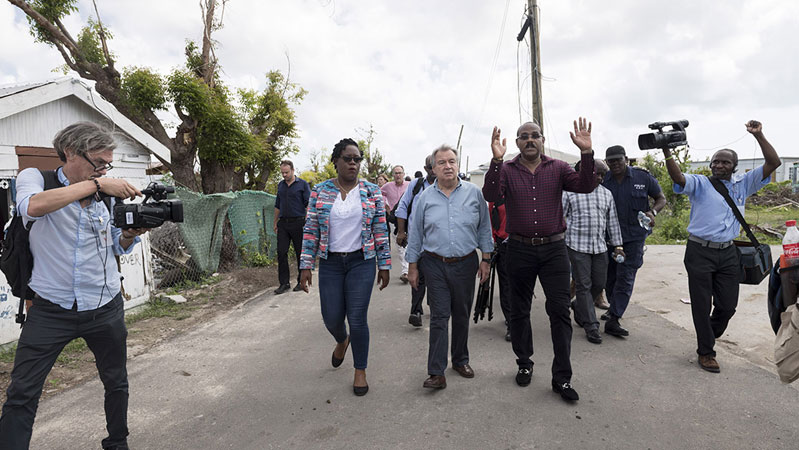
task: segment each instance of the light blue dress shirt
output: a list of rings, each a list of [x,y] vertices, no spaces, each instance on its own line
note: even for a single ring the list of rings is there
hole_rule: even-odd
[[[408,207],[413,197],[413,192],[414,188],[420,179],[424,183],[421,190],[417,193],[417,197],[413,204],[411,216],[414,216],[413,211],[415,211],[417,198],[432,184],[428,182],[426,177],[421,178],[416,178],[410,182],[408,186],[400,200],[395,213],[396,217],[408,220],[407,221],[406,226],[406,230],[409,234],[413,217],[408,216]]]
[[[461,257],[473,252],[478,248],[485,253],[493,252],[493,242],[490,219],[487,204],[480,189],[476,185],[459,181],[459,184],[448,197],[439,189],[437,181],[417,197],[412,210],[413,219],[405,258],[410,263],[417,263],[423,251],[432,252],[444,257]]]
[[[111,226],[109,212],[104,203],[94,201],[84,208],[76,201],[60,209],[40,217],[28,215],[28,205],[31,197],[43,191],[44,179],[36,168],[28,168],[19,173],[16,182],[17,209],[25,224],[35,220],[30,232],[30,248],[35,262],[29,287],[40,296],[66,309],[71,309],[76,302],[78,311],[92,310],[102,306],[114,298],[120,291],[121,282],[115,255],[129,254],[140,240],[137,236],[126,251],[120,245],[121,229]],[[70,183],[60,167],[57,172],[58,180],[67,187]]]
[[[709,179],[705,175],[685,174],[686,183],[684,189],[675,183],[673,189],[675,193],[688,195],[691,204],[690,219],[687,230],[690,234],[705,240],[715,242],[729,242],[740,235],[740,225],[729,206],[722,195],[716,191]],[[731,181],[722,180],[734,202],[745,218],[745,201],[747,197],[753,194],[770,182],[769,178],[763,179],[763,165],[743,174],[734,174]]]

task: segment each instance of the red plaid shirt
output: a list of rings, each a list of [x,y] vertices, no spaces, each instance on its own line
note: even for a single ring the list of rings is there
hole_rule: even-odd
[[[551,236],[566,230],[562,206],[562,194],[564,190],[579,193],[591,193],[596,185],[596,177],[593,154],[581,154],[581,172],[577,172],[565,162],[542,155],[540,164],[536,169],[535,173],[531,173],[519,160],[521,155],[503,164],[492,162],[485,176],[483,195],[489,203],[505,197],[506,219],[506,230],[508,234],[515,234],[531,238]]]

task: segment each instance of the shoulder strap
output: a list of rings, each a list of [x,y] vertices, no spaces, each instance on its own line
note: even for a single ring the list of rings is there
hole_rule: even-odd
[[[748,237],[754,246],[756,247],[760,245],[744,218],[739,209],[730,196],[728,190],[720,180],[714,177],[707,177],[713,186],[723,197],[732,210],[732,211],[736,218],[744,229]]]
[[[48,190],[63,187],[63,185],[58,178],[56,170],[46,171],[39,169],[42,176],[44,180],[44,190]]]

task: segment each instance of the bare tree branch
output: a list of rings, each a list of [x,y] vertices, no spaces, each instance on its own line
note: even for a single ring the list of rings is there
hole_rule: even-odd
[[[204,14],[203,21],[203,34],[202,51],[201,55],[202,63],[201,71],[204,82],[210,87],[214,88],[214,75],[216,63],[216,58],[213,54],[213,42],[211,38],[211,34],[213,30],[213,26],[214,12],[216,4],[216,0],[204,0],[205,4],[200,3],[201,9]]]
[[[104,28],[100,17],[98,8],[95,0],[93,0],[94,7],[97,18],[98,26],[99,30],[98,33],[101,40],[103,52],[105,56],[106,62],[108,67],[113,70],[114,68],[114,62],[108,49],[106,36]]]
[[[57,27],[61,30],[71,43],[77,48],[77,44],[76,43],[66,28],[63,24],[60,19],[56,19],[55,23]]]

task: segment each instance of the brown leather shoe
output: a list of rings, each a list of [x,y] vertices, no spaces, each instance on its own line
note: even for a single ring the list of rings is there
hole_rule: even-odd
[[[720,367],[718,363],[713,355],[699,355],[698,362],[701,368],[707,371],[714,373],[720,373]]]
[[[594,300],[595,307],[600,308],[598,309],[608,310],[610,306],[605,299],[604,295],[604,291],[602,291]]]
[[[462,376],[462,377],[467,378],[473,378],[474,376],[474,372],[472,368],[471,368],[469,364],[466,364],[462,366],[453,366],[452,368]]]
[[[446,380],[445,376],[432,375],[424,382],[423,386],[424,388],[433,389],[442,389],[446,388]]]

